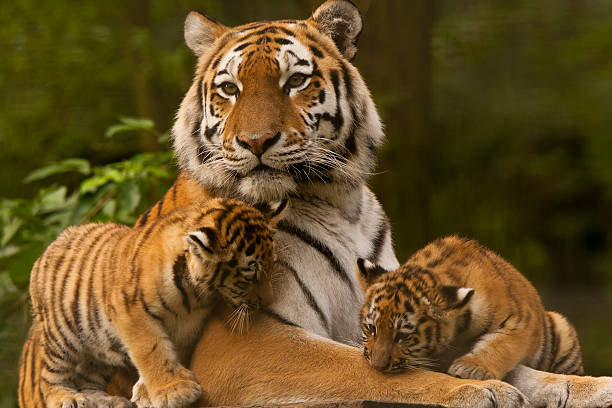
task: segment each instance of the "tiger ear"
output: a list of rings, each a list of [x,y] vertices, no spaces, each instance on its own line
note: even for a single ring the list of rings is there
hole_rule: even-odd
[[[357,261],[357,274],[359,282],[363,292],[366,292],[368,287],[380,276],[388,271],[378,265],[374,264],[368,260],[360,258]]]
[[[190,252],[204,260],[210,258],[215,253],[217,240],[217,233],[211,228],[204,227],[199,230],[187,233],[184,238],[189,245]]]
[[[449,309],[460,309],[467,305],[473,297],[475,290],[471,288],[466,288],[455,286],[442,286],[441,290],[442,296],[445,299]]]
[[[283,199],[285,200],[276,201],[269,203],[267,208],[264,214],[269,223],[271,228],[275,228],[279,221],[281,220],[286,216],[289,205],[288,199]]]
[[[352,61],[357,51],[357,42],[363,26],[362,19],[358,9],[350,0],[328,0],[317,8],[310,19],[320,31],[332,39],[345,58]]]
[[[186,18],[184,26],[184,36],[186,44],[194,53],[198,57],[211,50],[217,38],[218,38],[229,28],[196,11],[191,11]]]

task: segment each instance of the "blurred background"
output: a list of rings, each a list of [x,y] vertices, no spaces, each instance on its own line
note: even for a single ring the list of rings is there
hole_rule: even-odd
[[[387,127],[388,141],[380,152],[379,170],[370,181],[392,220],[397,254],[401,261],[434,237],[455,232],[477,239],[516,265],[540,290],[548,308],[568,314],[580,333],[587,374],[612,375],[612,48],[612,3],[608,0],[474,0],[466,3],[449,0],[355,0],[366,21],[355,63],[369,86]],[[183,42],[182,24],[188,11],[195,8],[226,24],[235,25],[261,19],[306,18],[320,3],[313,0],[145,0],[90,2],[2,0],[0,20],[0,407],[14,407],[18,356],[28,324],[26,291],[29,269],[46,244],[66,225],[93,220],[114,220],[131,223],[169,187],[176,172],[167,144],[167,133],[181,98],[190,85],[195,59]]]

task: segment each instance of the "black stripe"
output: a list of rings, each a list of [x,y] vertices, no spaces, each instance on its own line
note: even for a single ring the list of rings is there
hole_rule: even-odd
[[[274,42],[279,43],[277,44],[285,45],[292,44],[294,43],[290,40],[283,38],[274,38]]]
[[[147,223],[148,217],[151,211],[156,204],[156,203],[152,205],[151,205],[140,218],[140,220],[137,224],[137,226],[143,226]]]
[[[158,320],[163,323],[164,321],[161,317],[151,311],[148,306],[144,298],[144,296],[142,292],[140,294],[140,301],[142,305],[144,310],[148,315],[157,320]]]
[[[158,202],[157,204],[158,204],[157,216],[160,217],[162,213],[163,204],[166,196],[167,195],[167,191],[161,198]]]
[[[282,316],[268,309],[262,308],[260,311],[265,314],[284,324],[296,327],[301,328],[301,326]]]
[[[159,287],[157,289],[157,295],[161,303],[163,308],[167,310],[169,312],[173,314],[178,318],[178,313],[171,308],[165,300],[161,291]]]
[[[173,185],[171,189],[172,191],[172,199],[174,208],[176,208],[176,197],[177,191],[178,179]]]
[[[285,220],[281,220],[278,224],[279,229],[298,238],[315,249],[325,257],[339,278],[345,282],[353,291],[355,290],[353,283],[348,274],[343,268],[340,262],[329,248],[323,243],[305,231],[291,224]]]
[[[321,51],[321,50],[316,47],[312,45],[309,47],[311,51],[315,56],[319,58],[323,58],[324,56],[324,55]]]
[[[231,51],[233,52],[237,52],[242,50],[250,45],[254,44],[251,42],[244,42],[244,43],[238,46]],[[221,72],[217,73],[220,74],[220,73]]]
[[[551,372],[560,373],[565,373],[562,371],[560,371],[567,362],[572,358],[571,363],[567,368],[572,368],[576,361],[576,344],[575,341],[571,348],[567,351],[565,355],[560,358],[554,360],[551,366]]]
[[[367,259],[374,264],[378,264],[379,257],[381,252],[388,232],[390,228],[389,221],[386,216],[382,213],[382,219],[379,225],[377,233],[372,243],[372,248],[369,255]]]
[[[197,83],[197,93],[199,105],[199,109],[200,111],[203,107],[203,100],[202,89],[203,77],[200,77]]]
[[[341,94],[340,96],[339,78],[339,74],[337,70],[332,70],[330,73],[331,82],[332,82],[335,94],[336,100],[336,111],[333,116],[326,112],[321,115],[321,119],[329,121],[333,125],[336,132],[338,132],[344,123],[344,120],[342,116],[342,111],[340,106],[340,102]]]
[[[342,62],[342,72],[344,77],[344,81],[346,92],[347,101],[352,102],[354,97],[352,81],[352,77],[346,64]]]
[[[551,327],[552,339],[551,337],[552,342],[551,344],[550,355],[551,359],[550,362],[549,367],[552,367],[554,361],[556,360],[558,351],[559,344],[559,340],[558,335],[555,329],[556,327],[555,321],[550,314],[547,314]]]
[[[186,258],[184,254],[178,257],[175,261],[173,267],[173,280],[176,286],[181,294],[183,304],[189,313],[191,312],[191,308],[188,295],[182,283],[182,279],[184,275],[187,270]]]
[[[204,134],[206,138],[210,141],[211,141],[213,135],[217,132],[219,125],[222,122],[217,122],[212,128],[206,127]]]
[[[289,270],[298,284],[304,295],[309,305],[317,314],[322,325],[328,334],[330,331],[328,319],[320,308],[315,299],[312,293],[306,286],[299,276],[297,272],[291,265],[284,261],[280,260],[277,262],[279,263],[288,270]]]

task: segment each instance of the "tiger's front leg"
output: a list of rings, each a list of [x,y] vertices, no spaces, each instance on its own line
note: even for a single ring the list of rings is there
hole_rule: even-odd
[[[522,391],[530,400],[534,406],[543,407],[588,408],[612,408],[612,377],[596,377],[555,374],[539,371],[519,364],[503,379]]]
[[[527,357],[534,347],[529,342],[531,339],[519,332],[514,330],[507,332],[494,332],[483,335],[473,347],[470,352],[456,359],[448,369],[448,373],[453,376],[461,378],[468,378],[481,380],[494,379],[500,379],[508,372]]]
[[[197,400],[202,394],[201,388],[192,372],[180,364],[174,346],[160,323],[152,318],[150,314],[145,311],[143,303],[132,306],[129,311],[125,311],[126,315],[114,320],[116,328],[121,339],[127,348],[129,356],[139,372],[140,378],[134,387],[132,393],[132,401],[141,407],[177,408],[187,406]]]
[[[285,324],[263,312],[255,314],[247,336],[230,333],[222,318],[229,310],[215,312],[208,320],[201,339],[195,349],[190,366],[202,384],[206,402],[211,405],[258,405],[318,401],[371,400],[432,404],[452,407],[491,408],[495,407],[522,408],[530,406],[527,399],[515,388],[504,382],[495,380],[485,381],[458,379],[445,374],[423,370],[414,370],[399,374],[384,374],[370,367],[364,357],[362,350],[311,334],[300,328]]]

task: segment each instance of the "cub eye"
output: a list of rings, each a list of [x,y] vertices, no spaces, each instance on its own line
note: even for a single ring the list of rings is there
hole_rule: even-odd
[[[377,335],[376,334],[376,327],[372,324],[365,324],[363,327],[364,331],[369,334],[373,336]]]
[[[286,85],[287,87],[292,88],[296,88],[302,85],[303,85],[307,78],[308,77],[304,74],[299,73],[295,73],[287,80]]]
[[[410,337],[411,333],[405,332],[398,332],[395,337],[394,342],[398,342],[405,341]]]
[[[220,87],[224,93],[230,96],[235,95],[239,92],[239,90],[237,86],[233,83],[229,82],[225,82],[220,85]]]

